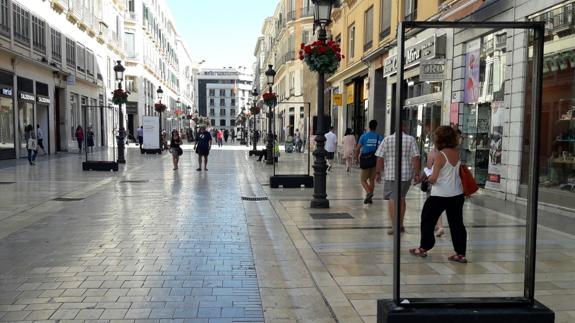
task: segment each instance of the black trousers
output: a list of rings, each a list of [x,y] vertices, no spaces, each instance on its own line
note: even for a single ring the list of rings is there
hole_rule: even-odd
[[[430,250],[434,247],[435,241],[434,229],[438,219],[444,211],[446,212],[453,245],[455,252],[459,255],[465,256],[466,252],[467,233],[463,221],[463,206],[465,198],[463,194],[457,196],[449,197],[430,196],[426,201],[423,207],[421,217],[421,234],[420,247],[426,250]]]

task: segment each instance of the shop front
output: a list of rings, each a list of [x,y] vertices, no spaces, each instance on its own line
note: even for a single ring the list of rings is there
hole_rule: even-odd
[[[575,3],[571,1],[565,4],[550,8],[529,18],[535,21],[545,21],[550,28],[546,29],[545,51],[543,73],[543,92],[541,118],[541,137],[539,145],[540,153],[540,200],[546,203],[571,209],[575,209],[575,42]],[[528,178],[528,162],[527,155],[531,144],[528,139],[530,126],[526,125],[522,143],[524,148],[522,155],[523,162],[519,195],[525,198]],[[531,79],[527,78],[526,105],[524,120],[530,120]],[[528,65],[531,66],[531,57]]]
[[[12,159],[16,157],[15,140],[16,136],[15,133],[13,93],[13,75],[4,71],[0,71],[0,160],[5,159]]]
[[[343,132],[349,127],[358,138],[363,134],[367,127],[368,119],[367,121],[368,97],[368,93],[367,89],[369,81],[367,75],[364,75],[345,82],[346,94],[346,98],[345,107],[343,115],[344,121],[345,119]]]
[[[17,144],[19,148],[19,157],[27,157],[27,141],[25,137],[25,130],[28,125],[35,127],[35,105],[34,84],[33,80],[22,77],[17,77],[18,95],[17,108],[18,112],[17,121],[18,127]]]

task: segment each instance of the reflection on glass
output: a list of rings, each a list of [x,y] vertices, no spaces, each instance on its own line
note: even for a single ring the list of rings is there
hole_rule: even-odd
[[[18,128],[19,138],[20,156],[27,157],[27,151],[26,147],[27,143],[25,137],[25,127],[28,125],[34,125],[33,112],[34,107],[33,103],[24,101],[18,101]]]
[[[0,97],[0,150],[7,149],[14,149],[14,137],[13,114],[13,100],[10,98]]]

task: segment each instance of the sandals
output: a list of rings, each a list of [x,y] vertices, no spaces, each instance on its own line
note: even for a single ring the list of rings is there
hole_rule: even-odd
[[[460,263],[466,263],[468,262],[465,256],[461,255],[460,255],[454,254],[456,255],[449,256],[448,259],[450,261]]]
[[[409,251],[412,255],[420,257],[427,257],[427,253],[425,249],[421,248],[418,247],[418,248],[409,249]]]

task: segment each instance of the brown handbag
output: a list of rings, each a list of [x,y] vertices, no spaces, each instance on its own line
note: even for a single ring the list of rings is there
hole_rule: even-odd
[[[465,197],[468,197],[477,192],[479,188],[477,184],[473,175],[467,166],[461,163],[459,172]]]

